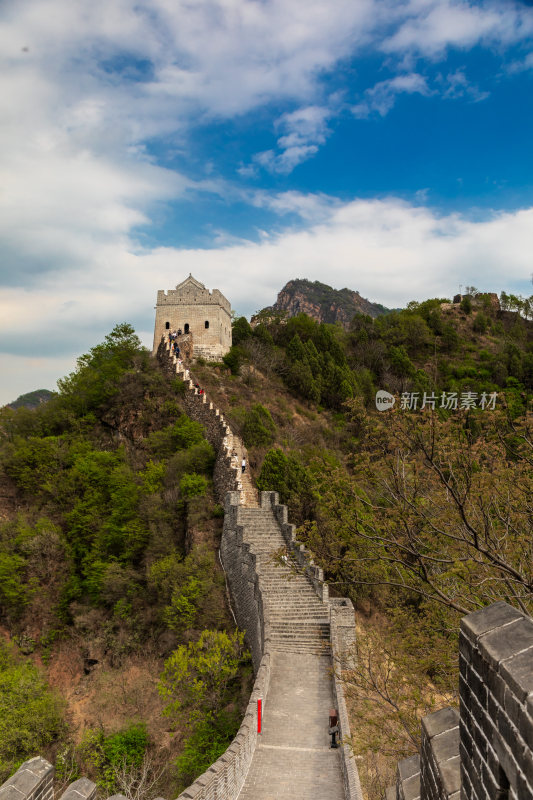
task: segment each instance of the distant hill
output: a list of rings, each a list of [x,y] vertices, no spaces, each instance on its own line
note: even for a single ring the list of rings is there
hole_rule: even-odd
[[[279,293],[275,304],[263,310],[265,312],[284,312],[288,318],[296,316],[300,313],[304,313],[321,323],[339,323],[347,329],[355,313],[363,313],[375,318],[385,313],[389,310],[380,304],[372,302],[362,297],[359,292],[345,288],[338,290],[318,281],[313,282],[306,279],[296,279],[288,282]]]
[[[43,403],[45,403],[54,396],[54,392],[44,389],[39,389],[19,396],[15,401],[8,404],[9,408],[16,409],[21,407],[25,407],[33,410]]]

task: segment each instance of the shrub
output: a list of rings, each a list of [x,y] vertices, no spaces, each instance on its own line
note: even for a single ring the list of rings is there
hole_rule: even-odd
[[[134,770],[141,767],[148,743],[148,736],[145,723],[132,723],[126,728],[114,734],[106,736],[102,730],[97,731],[91,730],[87,731],[80,747],[81,753],[93,766],[96,772],[96,781],[101,792],[106,796],[117,790],[117,771]]]
[[[482,313],[478,312],[473,322],[473,330],[477,333],[483,334],[486,332],[488,324],[488,320],[486,316]]]
[[[221,711],[216,718],[210,715],[197,723],[192,733],[186,740],[182,754],[177,758],[175,763],[179,773],[180,783],[185,786],[191,783],[222,755],[229,745],[239,728],[239,721],[237,715]]]
[[[244,442],[247,447],[259,446],[258,447],[271,445],[274,440],[276,429],[275,424],[268,409],[260,404],[256,404],[245,414],[242,432]]]
[[[460,307],[463,312],[468,315],[471,313],[472,309],[472,305],[470,297],[466,296],[461,300]]]
[[[186,473],[180,481],[180,490],[182,495],[185,499],[189,499],[193,497],[202,496],[206,494],[208,485],[207,480],[204,476],[193,473]]]
[[[31,662],[20,660],[11,646],[0,638],[0,782],[4,781],[15,768],[24,760],[35,755],[51,744],[63,732],[62,707],[57,697],[51,693],[39,671]]]
[[[234,322],[232,330],[232,341],[233,345],[239,345],[243,341],[252,336],[252,328],[244,316],[241,316]]]

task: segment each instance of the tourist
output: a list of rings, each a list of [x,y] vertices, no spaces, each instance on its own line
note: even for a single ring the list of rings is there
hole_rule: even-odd
[[[246,467],[246,461],[245,457],[243,457],[242,462],[241,468],[242,474],[244,474]]]

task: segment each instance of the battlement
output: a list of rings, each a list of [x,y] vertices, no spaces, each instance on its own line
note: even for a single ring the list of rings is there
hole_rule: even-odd
[[[418,800],[527,800],[533,797],[533,619],[504,602],[499,602],[463,617],[461,621],[459,648],[460,678],[460,710],[446,708],[423,718],[420,755],[399,762],[396,785],[387,791],[387,798]]]

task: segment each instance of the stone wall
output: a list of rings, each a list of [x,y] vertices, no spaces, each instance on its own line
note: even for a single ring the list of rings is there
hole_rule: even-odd
[[[328,584],[324,580],[323,570],[314,564],[311,552],[296,539],[296,527],[288,521],[288,507],[279,503],[278,493],[261,491],[261,508],[271,508],[279,525],[289,552],[313,586],[317,595],[329,608],[333,668],[333,686],[339,721],[340,738],[342,742],[341,761],[346,799],[351,800],[360,800],[362,795],[359,777],[351,746],[351,732],[341,676],[343,671],[353,667],[353,656],[355,641],[355,628],[353,603],[347,598],[330,598]]]
[[[455,708],[444,708],[423,718],[421,722],[420,792],[420,796],[426,800],[459,800],[461,783],[460,778],[459,747],[459,714]]]
[[[54,778],[54,767],[42,757],[38,756],[23,763],[20,767],[0,788],[0,800],[54,800],[53,782]],[[97,789],[95,784],[86,778],[80,778],[68,786],[61,796],[60,800],[95,800]],[[121,796],[114,796],[125,800]]]
[[[157,351],[157,357],[159,362],[171,377],[177,377],[184,381],[185,389],[182,400],[188,416],[204,426],[206,438],[215,450],[216,458],[213,477],[215,491],[218,502],[223,502],[227,492],[241,491],[240,469],[237,458],[232,455],[237,439],[221,413],[212,403],[207,401],[206,395],[199,395],[193,384],[186,367],[170,353],[168,342],[162,338]]]
[[[484,800],[489,797],[501,800],[513,798],[533,798],[533,620],[502,601],[467,616],[461,621],[460,654],[461,775],[464,800]]]
[[[393,789],[388,790],[387,799],[408,800],[487,800],[531,800],[533,796],[533,619],[502,601],[465,616],[461,621],[459,648],[460,684],[460,710],[443,709],[422,719],[421,754],[399,763],[395,795]],[[419,765],[418,773],[414,770],[415,760]],[[411,776],[405,773],[413,769]]]

